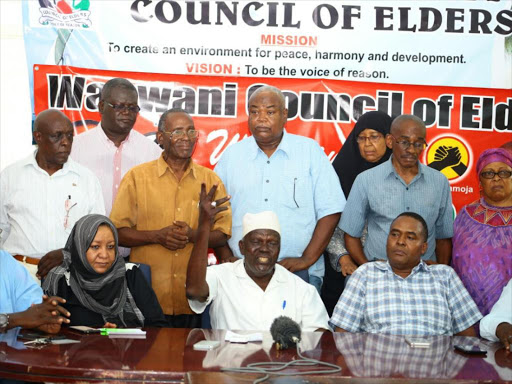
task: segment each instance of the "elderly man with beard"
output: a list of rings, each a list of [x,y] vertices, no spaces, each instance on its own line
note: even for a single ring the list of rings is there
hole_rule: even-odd
[[[208,304],[212,303],[210,314],[213,329],[246,330],[269,330],[274,319],[279,316],[286,316],[296,321],[303,331],[323,331],[329,329],[327,322],[328,316],[325,308],[315,288],[277,263],[281,241],[281,230],[277,216],[274,212],[266,211],[255,214],[248,213],[244,215],[242,237],[238,245],[244,258],[233,263],[228,263],[207,267],[207,245],[211,221],[223,208],[224,199],[214,201],[215,186],[207,195],[205,186],[202,187],[198,235],[188,267],[186,291],[191,308],[198,313],[202,313]]]

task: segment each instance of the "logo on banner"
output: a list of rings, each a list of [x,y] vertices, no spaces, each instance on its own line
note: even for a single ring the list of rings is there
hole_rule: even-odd
[[[471,156],[468,146],[459,138],[455,136],[444,136],[436,139],[429,145],[426,155],[426,162],[428,166],[441,172],[447,177],[449,181],[453,181],[463,176],[469,167]]]
[[[89,10],[90,6],[90,0],[39,0],[41,16],[39,20],[40,24],[45,25],[49,25],[58,28],[67,28],[72,29],[89,28],[92,24],[89,18],[91,13]]]

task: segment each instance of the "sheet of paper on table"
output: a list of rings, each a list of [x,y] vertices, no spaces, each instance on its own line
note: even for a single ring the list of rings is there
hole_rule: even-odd
[[[255,342],[259,342],[263,340],[263,336],[262,333],[242,334],[238,334],[228,330],[226,333],[225,337],[225,341],[228,341],[232,343],[242,343]]]

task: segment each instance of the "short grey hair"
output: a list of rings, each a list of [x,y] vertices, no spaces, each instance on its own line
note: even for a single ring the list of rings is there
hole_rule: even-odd
[[[164,132],[165,130],[165,123],[168,115],[172,114],[173,113],[182,113],[186,114],[192,121],[192,118],[188,112],[181,108],[173,108],[164,112],[161,116],[158,123],[158,131],[160,132]]]
[[[391,134],[399,128],[400,124],[404,122],[405,121],[411,120],[417,123],[417,124],[422,130],[426,135],[426,127],[424,122],[418,117],[414,115],[410,115],[404,114],[399,116],[394,119],[391,125],[391,129],[390,130]]]
[[[281,103],[283,109],[286,108],[285,101],[285,97],[281,90],[273,86],[268,85],[264,85],[252,93],[249,99],[249,103],[251,99],[257,95],[262,92],[271,92],[277,95]]]

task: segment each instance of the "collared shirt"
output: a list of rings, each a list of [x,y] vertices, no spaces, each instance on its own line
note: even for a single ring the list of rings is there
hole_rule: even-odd
[[[366,222],[368,222],[368,236],[364,245],[364,252],[368,260],[377,259],[387,259],[385,246],[391,223],[400,214],[404,212],[414,212],[420,214],[428,224],[428,250],[422,258],[426,260],[435,260],[436,239],[452,238],[453,234],[453,219],[451,194],[447,178],[438,171],[419,163],[418,173],[410,183],[406,184],[393,167],[392,156],[389,160],[382,164],[358,175],[348,198],[347,205],[338,226],[345,232],[354,237],[361,237]]]
[[[105,210],[100,184],[96,176],[88,169],[70,159],[65,163],[61,169],[51,175],[39,167],[35,158],[36,152],[4,169],[0,175],[0,237],[0,246],[13,255],[17,254],[37,258],[44,256],[47,252],[64,247],[68,237],[76,221],[85,215],[93,213],[104,214]]]
[[[123,179],[110,217],[117,228],[131,228],[141,231],[158,230],[171,225],[176,221],[186,222],[193,229],[197,228],[199,215],[198,206],[202,182],[206,184],[207,192],[214,185],[218,185],[214,199],[216,200],[226,196],[226,191],[219,177],[212,171],[191,161],[181,180],[178,180],[161,155],[158,159],[132,168]],[[169,315],[192,314],[185,295],[185,288],[187,267],[193,245],[189,243],[182,249],[172,251],[158,244],[132,247],[129,261],[147,264],[151,266],[152,285],[164,313]],[[231,232],[231,209],[217,213],[212,230],[218,230],[229,236]]]
[[[233,213],[233,234],[228,243],[235,256],[242,257],[238,244],[242,237],[242,219],[245,213],[255,213],[270,210],[277,214],[281,229],[281,248],[279,259],[290,257],[301,257],[311,239],[318,220],[326,216],[343,211],[346,202],[340,186],[338,178],[327,157],[319,145],[312,139],[284,132],[281,142],[270,158],[259,148],[253,135],[227,148],[214,170],[223,181],[231,198]],[[322,256],[318,261],[310,267],[309,273],[316,276],[324,277],[324,262]]]
[[[28,308],[33,304],[38,304],[42,302],[43,291],[39,285],[35,282],[26,269],[9,254],[5,251],[0,250],[0,313],[7,314],[25,311]]]
[[[499,324],[505,322],[512,324],[512,278],[504,288],[499,300],[493,306],[489,314],[484,317],[480,322],[480,333],[481,337],[494,341],[498,341],[499,340],[496,335],[496,329]]]
[[[333,327],[339,327],[347,331],[404,335],[450,335],[459,333],[476,323],[482,316],[472,299],[453,269],[445,265],[427,265],[422,261],[414,268],[409,276],[403,278],[395,274],[388,262],[378,262],[365,263],[357,269],[351,277],[337,304],[330,322]]]
[[[328,315],[319,295],[314,287],[276,263],[275,271],[266,289],[262,290],[247,273],[244,266],[244,260],[239,260],[235,262],[211,266],[207,268],[206,280],[209,287],[209,299],[203,303],[195,300],[189,300],[191,308],[198,313],[202,313],[209,303],[213,302],[210,310],[212,329],[245,330],[269,330],[274,319],[279,316],[287,316],[296,321],[303,331],[314,331],[319,328],[328,329]]]
[[[97,127],[74,137],[71,155],[72,159],[93,171],[98,178],[102,188],[105,207],[105,212],[109,215],[119,187],[122,177],[133,167],[140,164],[157,159],[162,154],[162,149],[154,142],[138,132],[132,129],[129,134],[118,148],[106,135],[100,124]]]

